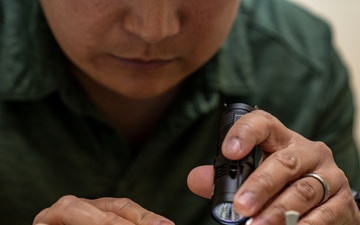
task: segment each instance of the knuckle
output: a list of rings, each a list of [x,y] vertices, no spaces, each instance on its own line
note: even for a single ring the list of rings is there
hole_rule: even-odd
[[[251,112],[251,113],[243,115],[244,118],[248,118],[245,123],[243,120],[239,120],[239,122],[241,125],[242,129],[246,130],[248,132],[253,132],[254,129],[258,126],[259,122],[259,121],[266,122],[266,125],[269,126],[269,124],[273,124],[274,120],[275,122],[275,117],[274,117],[269,113],[265,111],[261,110],[255,110]],[[250,115],[255,115],[255,117],[254,117]]]
[[[44,218],[47,213],[49,209],[50,208],[46,208],[44,209],[39,213],[38,213],[34,219],[33,224],[34,225],[40,223],[40,221]]]
[[[355,218],[356,216],[360,216],[358,208],[350,191],[351,190],[347,190],[340,193],[339,196],[340,197],[342,202],[343,202],[344,206],[343,208],[347,210],[344,213],[348,214],[344,216],[347,218]]]
[[[251,120],[244,122],[245,121],[238,122],[240,123],[236,125],[240,127],[239,132],[240,130],[240,134],[249,134],[250,138],[251,136],[255,136],[256,134],[255,128],[256,126],[254,123],[255,122]]]
[[[121,213],[127,210],[134,210],[134,209],[137,204],[130,199],[128,198],[120,198],[118,199],[114,199],[116,200],[112,203],[113,205],[112,209],[113,208],[116,209],[117,214],[123,214]]]
[[[122,218],[121,218],[114,213],[110,212],[106,212],[106,216],[103,220],[99,222],[99,225],[109,225],[118,224],[122,224],[123,222]]]
[[[307,202],[311,202],[315,200],[317,195],[316,191],[312,185],[305,179],[302,179],[294,183],[294,189],[292,189],[294,194],[299,198],[299,200],[306,203]]]
[[[320,225],[327,224],[325,225],[344,224],[353,224],[355,218],[360,216],[359,212],[350,192],[349,190],[338,193],[336,196],[336,200],[333,198],[333,203],[337,202],[336,204],[342,207],[337,207],[333,204],[324,204],[315,209],[311,212],[309,217],[303,218],[302,223],[310,225]]]
[[[320,220],[326,222],[323,224],[332,225],[330,224],[335,224],[336,220],[336,216],[334,212],[328,207],[324,205],[318,209],[320,212]]]
[[[163,225],[173,225],[175,224],[171,221],[151,211],[146,211],[148,210],[144,211],[140,214],[139,224],[143,224],[156,225],[160,224]]]
[[[145,211],[140,214],[140,218],[139,220],[140,224],[157,224],[157,218],[156,214],[150,211]]]
[[[169,220],[146,209],[142,207],[135,202],[128,198],[121,198],[112,203],[115,204],[115,208],[117,209],[115,213],[118,215],[130,215],[136,220],[135,224],[146,224],[150,225],[154,224],[155,225],[160,224],[169,225],[173,225],[173,223]]]
[[[118,199],[117,200],[116,198],[115,203],[123,206],[124,207],[134,204],[135,204],[135,202],[128,198],[120,198]]]
[[[333,154],[331,150],[325,143],[320,141],[315,141],[317,142],[313,142],[314,149],[317,150],[322,157],[325,158],[333,157]]]
[[[339,168],[337,168],[336,172],[331,173],[334,174],[334,177],[337,177],[337,180],[335,184],[334,188],[338,189],[339,187],[339,189],[344,187],[348,187],[349,183],[348,179],[344,172]]]
[[[76,197],[72,195],[68,195],[61,197],[56,203],[55,205],[62,208],[69,208],[79,202],[80,200]]]
[[[276,160],[287,169],[288,169],[291,171],[292,171],[296,168],[298,164],[298,160],[297,159],[294,155],[294,154],[288,151],[280,151],[273,154],[274,155],[274,159]]]
[[[277,123],[278,125],[278,120],[270,113],[263,110],[255,110],[254,112],[258,114],[259,116],[263,118],[263,121],[266,121],[266,125],[271,128],[272,127],[274,127]]]
[[[258,115],[263,117],[268,120],[273,120],[274,118],[274,116],[270,113],[260,109],[258,110],[253,111],[254,114],[258,114]]]
[[[321,225],[325,224],[328,225],[332,225],[336,224],[336,214],[328,207],[324,205],[320,206],[322,207],[316,208],[317,213],[316,211],[315,215],[317,216],[306,217],[301,220],[302,224],[313,225]]]
[[[271,214],[273,218],[278,220],[283,221],[285,217],[285,212],[288,211],[287,207],[281,203],[277,203],[271,206],[272,209]]]
[[[271,192],[271,190],[275,185],[273,181],[273,176],[270,174],[266,172],[260,172],[262,173],[258,173],[254,174],[253,179],[254,183],[258,184],[259,190],[260,190],[265,193],[267,193]]]

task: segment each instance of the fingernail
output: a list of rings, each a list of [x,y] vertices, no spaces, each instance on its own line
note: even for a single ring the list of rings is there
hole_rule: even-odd
[[[252,219],[251,225],[267,225],[268,224],[266,220],[260,219],[254,219],[253,221]]]
[[[251,225],[253,220],[251,217],[249,220],[247,220],[245,225]]]
[[[234,154],[234,155],[239,153],[240,151],[240,141],[238,139],[234,138],[230,139],[232,140],[227,141],[224,145],[224,151],[225,151],[230,154]]]
[[[250,192],[246,192],[241,195],[240,196],[237,200],[238,203],[244,208],[248,210],[248,212],[253,212],[253,208],[254,208],[256,204],[256,200],[254,194]]]
[[[252,218],[251,218],[248,220],[247,221],[245,225],[266,225],[267,223],[261,220],[255,220]]]
[[[156,225],[173,225],[175,224],[171,221],[166,219],[165,220],[161,220],[156,223]]]

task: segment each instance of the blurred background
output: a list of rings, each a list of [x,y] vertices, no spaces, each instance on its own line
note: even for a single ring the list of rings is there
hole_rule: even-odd
[[[360,23],[359,25],[360,19],[360,0],[289,0],[307,8],[327,21],[332,26],[336,45],[351,74],[351,84],[354,94],[355,102],[357,109],[356,124],[355,133],[359,147],[360,145]]]

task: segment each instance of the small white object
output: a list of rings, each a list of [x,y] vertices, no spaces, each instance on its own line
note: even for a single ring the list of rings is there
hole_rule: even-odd
[[[248,219],[245,225],[251,225],[251,224],[253,220],[251,217],[249,220]]]
[[[299,212],[292,210],[285,212],[286,225],[296,225],[299,219],[300,214],[299,213]]]

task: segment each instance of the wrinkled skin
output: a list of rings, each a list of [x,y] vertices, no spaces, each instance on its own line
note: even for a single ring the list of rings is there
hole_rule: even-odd
[[[225,156],[234,160],[242,158],[257,144],[264,152],[264,158],[262,164],[255,170],[241,187],[235,197],[234,204],[237,211],[244,216],[254,217],[252,224],[269,224],[274,225],[285,224],[284,217],[285,212],[289,210],[296,210],[303,216],[298,225],[314,224],[327,225],[360,224],[360,213],[352,196],[348,182],[343,172],[338,168],[333,159],[330,149],[323,143],[310,141],[283,126],[278,120],[271,115],[261,110],[257,110],[241,117],[230,130],[225,139],[222,149]],[[73,225],[88,224],[173,224],[167,220],[144,209],[127,199],[108,199],[86,200],[73,197],[66,197],[39,214],[33,224],[41,223],[54,225],[59,224]],[[192,170],[188,178],[188,186],[194,193],[210,199],[213,179],[213,170],[212,165],[198,167]],[[330,184],[330,199],[318,206],[323,196],[323,188],[319,181],[310,177],[303,178],[303,175],[311,172],[321,174]]]
[[[54,205],[38,214],[34,220],[34,224],[60,224],[73,225],[77,224],[96,225],[138,225],[142,224],[147,225],[173,225],[174,223],[167,219],[143,208],[129,199],[123,198],[102,198],[94,200],[79,199],[74,196],[64,196],[55,203]]]
[[[240,188],[234,199],[235,210],[244,216],[253,217],[253,224],[269,224],[274,225],[285,224],[285,212],[291,210],[298,211],[302,217],[298,225],[312,224],[321,225],[360,224],[360,213],[352,196],[348,181],[344,174],[335,163],[331,151],[324,143],[311,141],[288,129],[270,114],[260,110],[257,110],[242,117],[230,130],[223,143],[222,152],[228,159],[242,159],[256,144],[263,150],[264,156],[261,165],[254,171]],[[194,193],[207,198],[211,198],[211,187],[213,180],[213,166],[202,166],[194,169],[189,175],[188,180],[189,187]],[[325,202],[319,205],[324,193],[322,185],[318,180],[311,177],[302,177],[308,173],[320,173],[330,185],[330,198]]]

